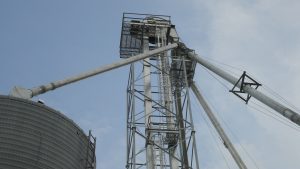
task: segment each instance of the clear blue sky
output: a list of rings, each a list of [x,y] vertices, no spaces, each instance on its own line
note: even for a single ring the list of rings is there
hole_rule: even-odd
[[[126,12],[149,13],[170,15],[182,39],[187,45],[206,57],[212,59],[238,67],[251,73],[254,77],[278,92],[298,107],[300,107],[299,99],[300,71],[300,25],[298,20],[300,3],[292,0],[282,2],[269,0],[259,1],[246,1],[242,3],[237,0],[211,1],[193,0],[189,1],[169,0],[155,0],[151,1],[133,0],[99,1],[93,0],[83,1],[71,0],[67,1],[9,0],[0,0],[0,94],[7,94],[13,86],[18,85],[29,88],[57,80],[119,60],[119,45],[122,14]],[[125,120],[126,88],[128,73],[128,66],[75,84],[70,85],[37,97],[33,100],[41,99],[45,101],[47,105],[62,112],[72,119],[86,131],[91,128],[97,137],[97,169],[118,168],[125,168]],[[300,152],[299,144],[300,140],[300,133],[246,106],[199,66],[196,77],[198,83],[211,103],[218,112],[230,129],[225,130],[233,130],[237,138],[231,135],[232,139],[251,168],[255,168],[253,163],[243,149],[252,155],[260,169],[298,169]],[[214,142],[204,121],[200,116],[201,109],[194,102],[194,108],[201,167],[209,169],[226,168],[226,164]],[[236,168],[225,149],[223,150],[231,168]],[[241,72],[225,66],[224,68],[234,72],[238,76]]]

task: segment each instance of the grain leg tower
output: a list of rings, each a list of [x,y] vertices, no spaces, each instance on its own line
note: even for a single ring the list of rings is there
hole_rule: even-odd
[[[130,169],[142,168],[153,169],[163,169],[167,168],[174,169],[185,168],[183,169],[194,168],[199,169],[194,128],[190,103],[189,90],[189,84],[193,78],[196,63],[183,54],[186,53],[175,49],[143,60],[137,63],[131,64],[127,90],[127,163],[126,167]],[[165,46],[171,43],[179,41],[175,28],[172,24],[169,16],[128,13],[124,13],[123,17],[120,47],[120,58],[128,58],[134,55]]]

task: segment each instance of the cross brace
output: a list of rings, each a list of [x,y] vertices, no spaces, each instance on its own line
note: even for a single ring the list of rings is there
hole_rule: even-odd
[[[253,89],[257,89],[257,88],[262,85],[256,81],[252,78],[246,74],[246,71],[244,71],[240,78],[238,80],[230,91],[231,92],[246,102],[246,105],[252,96],[244,91],[244,86],[249,86],[255,88]],[[238,85],[239,83],[241,84],[239,89]],[[247,96],[243,96],[242,94],[247,94]]]

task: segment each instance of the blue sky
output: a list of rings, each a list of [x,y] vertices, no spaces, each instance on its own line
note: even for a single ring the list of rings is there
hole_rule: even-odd
[[[101,1],[92,0],[86,1],[73,1],[1,0],[0,5],[0,94],[8,94],[11,88],[16,85],[30,88],[98,67],[119,60],[119,45],[121,26],[122,12],[131,12],[161,14],[170,15],[183,41],[191,48],[205,57],[240,68],[238,70],[215,62],[217,64],[239,76],[242,70],[247,70],[253,77],[274,90],[299,108],[300,74],[300,33],[299,14],[300,2],[292,0],[283,1],[277,0],[257,0],[241,2],[237,0],[211,1],[194,0],[186,1],[167,0],[161,1],[155,0],[151,1],[131,0]],[[72,119],[86,131],[91,128],[97,137],[97,169],[116,168],[125,168],[125,120],[126,88],[128,73],[128,66],[56,90],[37,97],[32,100],[42,99],[49,106],[62,112]],[[260,169],[297,169],[300,164],[298,158],[300,154],[300,132],[293,129],[251,108],[256,105],[252,103],[247,106],[232,94],[202,68],[198,66],[196,76],[197,83],[221,119],[226,131],[233,132],[230,136],[250,168],[256,168],[254,163],[247,154],[251,155]],[[211,136],[208,128],[199,113],[203,112],[195,100],[193,104],[197,131],[198,149],[200,157],[201,168],[209,169],[226,168],[226,164]],[[236,168],[225,149],[221,148],[231,168]],[[223,147],[216,136],[218,146]],[[229,88],[233,86],[224,82]]]

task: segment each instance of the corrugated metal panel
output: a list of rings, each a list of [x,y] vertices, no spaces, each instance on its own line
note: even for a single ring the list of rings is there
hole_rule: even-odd
[[[5,96],[0,96],[0,168],[11,169],[21,168],[28,169],[85,169],[87,155],[89,142],[88,138],[82,130],[71,120],[59,112],[52,109],[44,105],[27,100]]]

